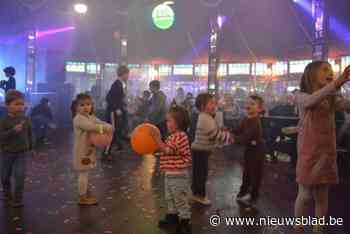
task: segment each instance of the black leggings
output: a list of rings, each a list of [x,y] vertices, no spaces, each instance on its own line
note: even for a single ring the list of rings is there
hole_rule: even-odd
[[[193,167],[192,184],[192,189],[193,195],[203,197],[207,196],[206,195],[206,184],[208,177],[208,161],[210,153],[210,152],[206,151],[192,150]]]

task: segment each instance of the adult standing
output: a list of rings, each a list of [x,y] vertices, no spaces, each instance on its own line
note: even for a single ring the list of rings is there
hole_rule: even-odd
[[[8,79],[6,82],[6,80],[2,80],[0,83],[0,87],[5,91],[6,94],[9,90],[15,90],[16,88],[16,81],[14,77],[16,73],[16,69],[11,66],[4,68],[3,71]]]
[[[150,101],[150,107],[146,121],[157,126],[159,129],[163,137],[165,137],[166,133],[166,123],[165,119],[166,111],[166,102],[167,98],[165,94],[160,90],[160,81],[156,80],[154,80],[150,82],[149,87],[152,94],[152,97]]]
[[[107,107],[107,121],[112,124],[115,130],[113,135],[113,139],[111,145],[106,148],[103,154],[103,159],[112,160],[111,153],[112,146],[116,145],[119,151],[123,149],[122,143],[123,133],[127,124],[126,92],[127,88],[127,83],[129,76],[129,69],[123,65],[118,68],[117,72],[118,78],[112,85],[106,97]]]

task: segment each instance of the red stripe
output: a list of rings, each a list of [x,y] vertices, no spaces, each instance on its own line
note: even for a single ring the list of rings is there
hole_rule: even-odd
[[[170,170],[183,169],[191,166],[192,159],[191,154],[191,152],[187,135],[183,132],[182,132],[171,135],[166,141],[167,146],[173,149],[174,149],[176,155],[168,155],[162,154],[160,158],[160,168],[163,170]]]

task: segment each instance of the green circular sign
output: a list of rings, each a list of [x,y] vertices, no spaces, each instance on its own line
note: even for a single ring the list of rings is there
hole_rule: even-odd
[[[159,4],[161,5],[156,6],[153,11],[152,13],[152,17],[154,25],[159,29],[164,30],[166,30],[172,27],[175,21],[175,14],[172,8],[168,5],[164,4]]]

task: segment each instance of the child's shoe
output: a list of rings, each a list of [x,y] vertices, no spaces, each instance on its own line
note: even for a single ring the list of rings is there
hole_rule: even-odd
[[[205,206],[211,205],[211,201],[206,197],[193,196],[192,199],[194,201],[199,203],[203,205],[207,205]]]
[[[191,223],[189,219],[182,219],[178,225],[176,230],[176,234],[191,234],[192,232],[192,227]]]
[[[238,200],[248,194],[248,192],[242,191],[241,191],[237,194],[236,199],[237,200]]]
[[[236,200],[240,202],[247,202],[251,200],[251,196],[249,193],[241,196],[237,196]]]
[[[87,206],[96,205],[98,203],[96,198],[92,197],[88,197],[87,195],[82,195],[84,196],[80,196],[79,200],[78,204],[79,202],[79,205]]]
[[[159,221],[158,225],[160,228],[164,228],[172,225],[178,225],[179,223],[179,219],[177,214],[166,214],[165,218],[164,219]]]

